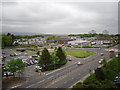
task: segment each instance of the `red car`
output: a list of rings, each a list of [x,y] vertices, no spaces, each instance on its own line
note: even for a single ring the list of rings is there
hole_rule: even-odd
[[[2,56],[2,58],[6,58],[8,56]]]

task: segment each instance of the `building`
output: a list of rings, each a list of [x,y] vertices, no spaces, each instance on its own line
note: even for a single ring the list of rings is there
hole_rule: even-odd
[[[106,45],[109,45],[113,43],[113,40],[109,37],[97,37],[96,41],[95,39],[96,44],[104,45],[102,44]]]
[[[79,45],[88,46],[89,45],[89,41],[85,40],[76,40],[74,41],[69,41],[68,44],[71,45]]]
[[[68,44],[66,43],[73,40],[74,39],[66,38],[58,38],[56,39],[48,40],[45,42],[50,43],[64,44]]]

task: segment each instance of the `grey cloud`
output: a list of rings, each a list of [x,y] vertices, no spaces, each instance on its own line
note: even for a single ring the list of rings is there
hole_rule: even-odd
[[[76,2],[66,2],[64,3],[21,3],[11,3],[13,4],[8,3],[4,3],[3,6],[3,32],[11,32],[15,31],[19,32],[21,31],[28,32],[32,31],[30,32],[55,33],[67,33],[65,34],[72,33],[86,33],[92,29],[96,30],[98,32],[102,32],[102,30],[109,30],[110,33],[117,33],[118,29],[117,30],[118,24],[117,25],[118,19],[118,14],[117,10],[118,8],[117,3],[111,2],[112,3],[106,2],[97,3],[95,2]]]

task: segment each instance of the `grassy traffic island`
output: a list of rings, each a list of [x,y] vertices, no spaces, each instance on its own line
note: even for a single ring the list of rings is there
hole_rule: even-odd
[[[91,74],[87,79],[82,82],[80,82],[73,86],[72,90],[75,90],[79,88],[79,89],[82,88],[91,88],[92,90],[96,90],[96,88],[120,88],[120,85],[116,84],[115,85],[114,79],[115,81],[115,78],[120,71],[120,57],[117,57],[111,60],[111,61],[107,63],[108,62],[104,62],[102,67],[101,68],[97,68],[95,71],[95,73]]]
[[[66,54],[71,55],[77,58],[85,58],[89,56],[95,55],[96,53],[92,51],[83,50],[79,49],[68,49],[64,52],[66,52]]]

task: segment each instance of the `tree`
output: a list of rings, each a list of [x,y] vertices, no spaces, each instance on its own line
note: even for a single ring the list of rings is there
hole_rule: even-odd
[[[57,51],[56,49],[56,56],[60,59],[59,63],[62,64],[64,64],[67,60],[66,61],[66,56],[64,52],[61,47],[58,47]]]
[[[61,36],[51,36],[47,38],[47,40],[56,39],[60,37]]]
[[[15,76],[15,72],[18,71],[19,73],[19,79],[20,77],[21,72],[19,72],[25,68],[25,64],[23,63],[21,59],[18,59],[16,60],[13,59],[9,61],[6,66],[8,67],[8,71],[14,74]]]
[[[44,48],[42,52],[42,54],[39,59],[38,61],[39,65],[44,65],[42,64],[46,65],[50,63],[51,63],[51,61],[50,54],[46,48]]]
[[[2,47],[11,46],[12,46],[12,37],[9,35],[2,35]]]
[[[96,78],[100,80],[105,80],[105,75],[101,68],[97,68],[95,71]]]
[[[106,67],[107,63],[106,59],[104,58],[102,62],[103,66]]]
[[[14,74],[15,77],[15,72],[17,71],[16,64],[15,60],[13,59],[9,61],[6,66],[8,67],[8,71]]]
[[[11,35],[11,33],[7,33],[7,36]]]
[[[25,67],[25,63],[23,63],[21,59],[17,59],[15,62],[16,64],[16,68],[19,74],[19,78],[20,78],[20,74],[22,74],[22,69],[23,71]]]
[[[52,53],[51,58],[52,62],[56,64],[59,64],[60,59],[58,58],[59,57],[54,54],[56,53]]]
[[[36,51],[38,52],[35,54],[40,55],[40,51]]]

